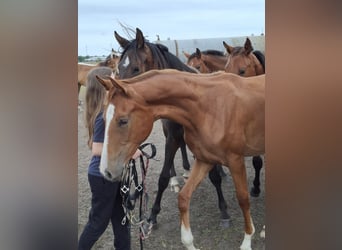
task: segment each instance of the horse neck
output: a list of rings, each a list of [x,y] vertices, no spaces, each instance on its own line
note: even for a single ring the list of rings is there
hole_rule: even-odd
[[[206,63],[207,67],[208,67],[213,71],[211,72],[222,70],[224,70],[227,60],[227,57],[225,56],[204,56],[204,59]]]
[[[165,62],[159,65],[158,69],[176,69],[182,71],[190,72],[193,73],[197,73],[195,69],[191,68],[187,65],[181,61],[180,61],[178,57],[174,56],[172,53],[168,52],[164,53],[161,53],[159,60]]]
[[[132,85],[137,93],[142,96],[151,112],[153,113],[156,120],[162,118],[169,119],[179,123],[185,126],[191,126],[191,123],[188,117],[191,117],[191,113],[196,109],[196,101],[199,98],[190,86],[191,85],[196,83],[189,82],[188,78],[176,76],[167,77],[167,79],[161,75],[156,75],[136,84]]]

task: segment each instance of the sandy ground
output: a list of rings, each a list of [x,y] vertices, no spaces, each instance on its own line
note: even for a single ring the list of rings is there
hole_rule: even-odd
[[[220,225],[220,212],[219,212],[216,192],[208,177],[204,179],[192,196],[190,208],[190,219],[191,227],[194,238],[195,247],[205,250],[217,250],[238,249],[243,239],[243,217],[235,195],[235,190],[227,167],[224,172],[228,173],[222,184],[224,196],[228,204],[228,208],[231,218],[231,224],[229,228],[222,228]],[[150,237],[143,241],[143,248],[147,250],[158,250],[162,249],[171,250],[185,249],[181,242],[180,234],[179,215],[177,203],[177,194],[173,192],[168,188],[164,193],[161,205],[161,211],[158,217],[158,226],[152,230]],[[83,120],[83,108],[79,106],[78,117],[78,226],[79,236],[87,222],[90,205],[91,195],[87,178],[87,169],[90,158],[90,152],[86,144],[87,136]],[[158,179],[162,166],[164,154],[164,146],[165,140],[161,128],[161,122],[156,120],[152,133],[146,141],[154,143],[157,148],[157,154],[156,158],[160,161],[150,160],[149,168],[147,173],[146,180],[147,191],[149,196],[148,209],[145,216],[148,216],[156,195]],[[253,250],[265,250],[265,243],[264,239],[260,238],[259,234],[265,222],[265,188],[264,184],[265,172],[265,167],[261,172],[261,195],[257,198],[250,198],[252,216],[256,230],[252,243]],[[105,232],[92,249],[108,250],[113,249],[113,235],[110,225]],[[136,250],[140,249],[138,227],[132,227],[131,231],[132,245],[132,250]],[[251,188],[254,175],[254,171],[251,161],[251,157],[247,157],[246,162],[248,174],[248,183]],[[181,166],[181,153],[177,152],[175,160],[177,175],[181,176],[184,172]],[[190,162],[192,164],[192,153],[188,151]],[[81,89],[80,100],[84,95],[84,89]],[[136,215],[139,215],[138,207],[136,207]]]

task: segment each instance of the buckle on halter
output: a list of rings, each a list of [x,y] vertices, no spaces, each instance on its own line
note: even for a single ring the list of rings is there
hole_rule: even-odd
[[[128,188],[125,184],[123,187],[122,186],[120,190],[125,194],[129,191],[129,186]]]
[[[139,192],[141,192],[143,189],[142,185],[140,184],[134,188]]]

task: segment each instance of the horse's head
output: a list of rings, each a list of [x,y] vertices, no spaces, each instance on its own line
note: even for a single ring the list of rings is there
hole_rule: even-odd
[[[111,54],[106,57],[105,61],[99,63],[98,65],[101,66],[109,67],[113,69],[113,71],[117,69],[117,65],[119,61],[120,57],[120,56],[117,55],[113,49],[112,50]]]
[[[187,61],[187,65],[197,69],[200,73],[211,73],[216,71],[223,70],[226,62],[227,58],[221,51],[215,50],[208,50],[202,51],[197,48],[196,47],[196,52],[190,55],[184,52],[183,53],[188,59]]]
[[[182,53],[187,57],[187,65],[188,65],[194,68],[200,72],[201,73],[210,73],[212,72],[209,68],[207,64],[206,65],[205,57],[198,48],[196,48],[196,52],[192,53],[191,55],[185,52]]]
[[[105,130],[105,137],[101,156],[100,171],[108,180],[113,181],[120,180],[124,167],[135,152],[138,147],[148,136],[152,129],[154,120],[152,114],[144,107],[145,101],[131,86],[109,77],[105,79],[96,76],[99,82],[105,87],[108,92],[107,96],[106,105],[104,110]]]
[[[120,45],[124,50],[121,56],[120,60],[118,64],[118,75],[120,79],[133,77],[156,67],[154,65],[153,55],[151,50],[144,38],[142,31],[138,28],[136,28],[136,37],[134,40],[130,41],[122,37],[115,31],[114,34],[116,39]]]
[[[136,38],[130,41],[120,36],[115,32],[114,33],[116,39],[124,50],[120,58],[118,66],[118,78],[122,79],[126,78],[130,78],[138,75],[150,70],[155,69],[176,69],[182,71],[186,71],[190,72],[197,73],[195,69],[189,67],[185,64],[177,57],[171,53],[169,51],[167,47],[161,44],[157,44],[151,43],[145,40],[143,34],[140,29],[136,28]]]
[[[238,74],[238,75],[246,77],[260,75],[265,73],[264,67],[258,59],[254,54],[252,44],[248,37],[243,47],[237,46],[238,47],[233,47],[229,45],[223,41],[223,44],[229,54],[225,68],[225,71],[231,73]]]

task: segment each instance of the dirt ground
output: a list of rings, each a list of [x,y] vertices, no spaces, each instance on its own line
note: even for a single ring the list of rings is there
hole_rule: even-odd
[[[238,249],[242,241],[244,234],[243,217],[235,195],[235,190],[227,167],[224,172],[228,173],[227,177],[223,180],[222,187],[225,198],[228,204],[228,210],[231,217],[230,228],[224,228],[220,226],[220,213],[218,207],[218,202],[216,192],[208,177],[204,179],[192,196],[190,208],[190,218],[191,228],[194,238],[194,246],[202,250],[219,250]],[[180,250],[185,249],[181,242],[180,226],[179,221],[177,201],[177,194],[171,191],[170,186],[164,193],[161,205],[161,212],[157,218],[158,224],[156,228],[153,228],[151,235],[147,239],[143,241],[143,248],[147,250]],[[90,157],[90,152],[86,144],[87,136],[83,120],[83,108],[79,106],[78,115],[78,235],[80,235],[87,221],[89,212],[91,195],[87,178],[87,170]],[[148,216],[156,195],[158,179],[163,162],[165,140],[161,128],[161,122],[157,120],[154,124],[153,130],[146,142],[151,142],[155,144],[157,148],[157,154],[156,158],[160,161],[151,160],[148,170],[146,180],[147,192],[149,196],[148,210],[145,215]],[[265,167],[261,172],[261,195],[257,198],[250,197],[251,212],[256,231],[252,241],[252,246],[253,250],[265,250],[265,240],[260,238],[259,234],[265,222],[265,187],[264,183],[265,173]],[[94,246],[93,249],[109,250],[113,249],[113,235],[110,224],[106,231]],[[136,250],[140,249],[139,232],[137,227],[132,227],[131,232],[132,246],[132,250]],[[251,157],[247,157],[246,162],[248,177],[248,183],[251,188],[254,175],[254,170],[252,166]],[[181,176],[184,172],[181,166],[181,153],[177,152],[175,160],[177,175]],[[192,153],[188,150],[190,162],[192,164]],[[138,207],[136,207],[136,215],[139,215]]]

